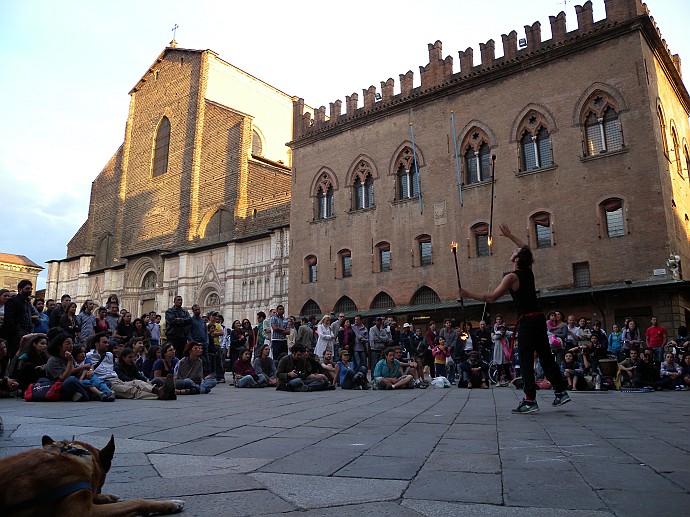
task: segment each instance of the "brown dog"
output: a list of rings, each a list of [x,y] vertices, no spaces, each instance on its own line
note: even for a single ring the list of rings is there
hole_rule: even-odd
[[[160,501],[137,499],[117,503],[118,496],[100,493],[111,465],[115,449],[113,435],[105,447],[99,450],[84,442],[56,442],[46,435],[42,439],[43,448],[28,451],[0,460],[0,516],[94,516],[113,517],[142,515],[152,513],[169,514],[181,511],[184,503],[180,500]]]

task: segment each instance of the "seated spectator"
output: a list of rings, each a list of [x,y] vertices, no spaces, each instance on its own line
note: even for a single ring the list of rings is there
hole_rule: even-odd
[[[414,388],[414,379],[412,375],[406,375],[402,373],[400,362],[395,359],[395,350],[392,346],[383,350],[383,358],[378,361],[375,367],[373,375],[377,388],[387,390],[401,388]]]
[[[497,375],[500,387],[508,386],[512,379],[511,370],[512,347],[511,344],[512,332],[508,331],[504,324],[499,324],[496,330],[492,335],[494,344],[493,349],[492,361],[497,364]],[[564,323],[563,325],[567,327]]]
[[[427,383],[421,381],[419,377],[419,363],[418,363],[412,359],[403,359],[403,349],[399,345],[394,347],[395,354],[395,358],[400,364],[401,370],[404,375],[411,375],[414,380],[414,387],[417,388],[424,389],[428,387]]]
[[[143,369],[144,355],[146,351],[145,345],[143,337],[134,335],[127,346],[127,348],[131,349],[134,353],[135,358],[134,361],[136,366],[139,371]],[[122,356],[122,352],[120,352],[120,357]]]
[[[154,372],[153,367],[157,360],[159,360],[161,356],[161,348],[157,345],[152,345],[146,358],[143,362],[142,367],[142,373],[151,381],[154,377]]]
[[[35,382],[40,378],[45,376],[45,366],[49,356],[47,350],[47,338],[45,334],[29,334],[21,338],[20,345],[13,369],[12,376],[19,384],[19,389],[24,392],[29,385]]]
[[[577,361],[576,361],[572,352],[569,351],[565,353],[564,359],[560,366],[562,374],[568,385],[568,390],[577,390],[581,389],[586,390],[588,386],[584,380],[584,367]]]
[[[126,382],[129,381],[137,380],[149,383],[148,379],[146,377],[139,369],[136,362],[136,354],[134,350],[130,348],[125,348],[121,353],[118,363],[115,367],[115,371],[117,374],[119,379]],[[160,379],[150,382],[151,385],[156,386],[163,386],[164,381]],[[141,341],[139,343],[143,344]]]
[[[645,348],[641,357],[642,359],[636,368],[634,382],[634,387],[639,388],[650,388],[656,390],[669,389],[673,389],[673,383],[670,377],[661,378],[660,373],[660,364],[655,362],[653,349],[649,348]]]
[[[73,374],[76,365],[73,360],[71,353],[73,348],[73,342],[71,337],[63,333],[58,333],[51,341],[47,349],[50,356],[45,367],[45,374],[48,379],[54,382],[60,380],[62,384],[61,393],[61,400],[82,401],[90,401],[89,390]]]
[[[277,370],[277,376],[278,380],[277,389],[284,391],[300,391],[304,392],[309,391],[322,390],[331,385],[325,375],[320,373],[315,373],[312,368],[312,363],[308,360],[306,347],[297,343],[292,348],[289,355],[284,356],[279,362]]]
[[[165,381],[171,374],[174,378],[174,370],[179,360],[176,356],[176,351],[172,342],[163,346],[161,357],[155,361],[152,367],[153,381]],[[194,383],[189,379],[175,379],[174,383],[176,395],[189,395],[193,394]]]
[[[335,370],[336,377],[342,389],[348,389],[346,390],[357,389],[368,390],[370,387],[366,377],[367,371],[366,366],[360,366],[358,370],[355,370],[353,363],[350,362],[350,352],[345,347],[339,351],[339,361],[336,363]],[[334,387],[337,381],[334,378],[333,385]]]
[[[277,378],[277,370],[274,362],[270,355],[271,350],[269,344],[264,344],[259,348],[258,353],[253,362],[254,369],[257,374],[262,375],[266,378],[266,384],[269,386],[276,386],[278,381]]]
[[[445,339],[441,335],[437,339],[437,344],[432,349],[432,354],[434,361],[435,376],[447,377],[446,364],[447,358],[449,358],[451,353],[450,348],[446,347]]]
[[[667,378],[671,380],[673,388],[678,391],[684,391],[685,389],[683,383],[681,367],[678,363],[675,362],[675,357],[673,353],[667,352],[664,356],[665,361],[661,363],[660,370],[660,375],[661,379]]]
[[[326,349],[323,354],[320,365],[322,373],[326,375],[329,381],[330,382],[335,384],[338,380],[336,374],[336,364],[332,361],[333,353],[330,349]]]
[[[590,367],[593,374],[597,373],[601,373],[599,369],[599,361],[602,359],[607,359],[608,355],[607,344],[605,340],[601,341],[598,333],[593,333],[590,339],[590,344],[587,350],[588,352],[588,359],[590,362]]]
[[[203,376],[203,362],[201,358],[203,351],[203,345],[193,341],[186,344],[183,351],[183,357],[177,364],[175,368],[175,376],[176,380],[181,380],[188,379],[192,381],[192,393],[197,394],[208,394],[217,384],[214,373],[205,377]]]
[[[620,382],[621,386],[632,386],[635,378],[636,370],[640,362],[639,353],[637,349],[634,348],[629,350],[629,357],[620,362],[618,366],[618,369],[620,373]]]
[[[234,365],[233,370],[234,374],[236,375],[235,386],[239,388],[255,388],[267,386],[267,379],[265,375],[256,373],[256,372],[251,363],[251,352],[248,348],[242,347],[236,350],[239,356]]]
[[[471,389],[480,386],[485,389],[489,388],[488,384],[489,380],[488,374],[489,366],[486,361],[482,360],[478,351],[472,350],[468,355],[467,359],[461,363],[460,368],[462,372],[462,377],[458,384],[459,388],[464,387]]]
[[[690,388],[690,353],[685,353],[683,356],[681,366],[681,376],[683,381],[683,385]]]
[[[74,345],[72,353],[74,361],[81,370],[81,374],[77,374],[80,381],[89,392],[90,400],[99,400],[107,402],[114,402],[116,397],[107,384],[94,374],[93,370],[91,365],[86,363],[86,353],[83,345]]]
[[[5,339],[0,338],[0,398],[5,398],[10,397],[13,393],[17,395],[17,390],[19,386],[19,383],[8,375],[9,365],[7,350],[7,343]]]
[[[160,388],[138,378],[130,378],[131,380],[123,381],[118,375],[116,371],[116,365],[113,353],[108,352],[109,345],[107,333],[97,333],[89,338],[90,351],[86,357],[86,362],[91,364],[96,375],[101,379],[109,383],[112,390],[117,398],[134,399],[155,399],[170,400],[176,398],[172,378],[166,379],[162,387]],[[122,366],[118,363],[117,367],[119,370]]]

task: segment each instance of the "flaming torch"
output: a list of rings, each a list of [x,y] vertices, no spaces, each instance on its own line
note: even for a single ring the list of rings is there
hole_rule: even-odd
[[[459,293],[461,292],[461,285],[458,265],[457,254],[458,243],[452,240],[451,245],[451,250],[454,256],[456,274]],[[464,299],[460,294],[460,301],[463,314],[464,314]]]

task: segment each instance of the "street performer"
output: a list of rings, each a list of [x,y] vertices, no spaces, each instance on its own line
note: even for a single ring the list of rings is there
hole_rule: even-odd
[[[525,414],[539,411],[536,396],[534,365],[534,355],[537,354],[546,377],[552,384],[555,394],[553,405],[559,406],[571,401],[566,390],[566,383],[562,378],[559,369],[551,352],[547,335],[546,318],[538,302],[532,268],[533,258],[531,250],[519,239],[513,235],[506,224],[500,225],[501,235],[507,237],[518,247],[512,254],[510,260],[513,264],[514,271],[505,275],[499,285],[490,294],[476,294],[460,288],[460,297],[471,298],[479,301],[492,303],[509,291],[514,301],[518,318],[516,326],[519,356],[525,396],[513,413]]]

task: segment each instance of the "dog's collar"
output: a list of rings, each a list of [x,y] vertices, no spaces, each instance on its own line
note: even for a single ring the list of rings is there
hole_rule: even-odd
[[[91,455],[91,452],[85,449],[81,448],[74,447],[74,445],[70,443],[64,442],[54,442],[50,445],[50,449],[54,449],[61,453],[72,454],[78,456],[86,456]]]
[[[6,515],[23,511],[39,505],[52,502],[63,498],[71,494],[84,489],[92,491],[93,489],[92,484],[87,481],[78,481],[65,486],[54,489],[48,492],[43,493],[36,497],[24,502],[18,503],[4,509]]]

